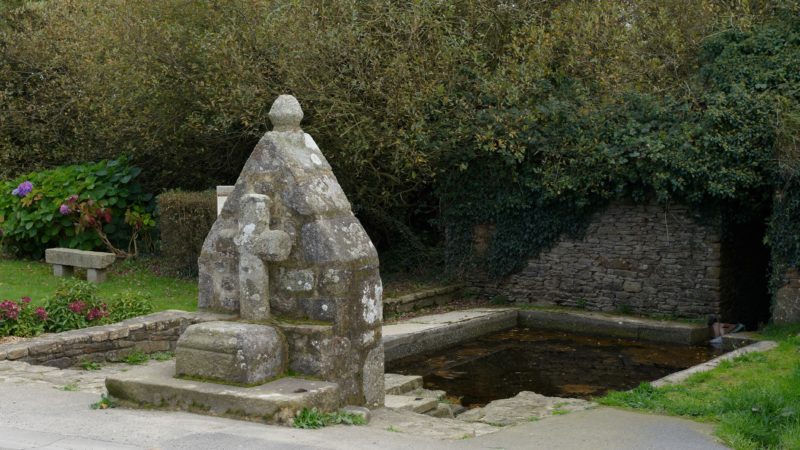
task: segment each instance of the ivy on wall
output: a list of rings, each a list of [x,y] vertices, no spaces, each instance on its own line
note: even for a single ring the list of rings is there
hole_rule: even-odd
[[[773,266],[796,265],[800,257],[800,193],[795,177],[798,173],[797,129],[791,126],[800,108],[800,19],[795,5],[788,6],[769,20],[747,30],[732,29],[708,38],[700,49],[700,63],[683,90],[661,95],[641,89],[629,89],[617,96],[605,97],[596,82],[557,74],[525,84],[510,83],[508,78],[534,80],[534,76],[521,76],[524,66],[488,73],[480,78],[488,85],[474,84],[465,88],[462,97],[439,106],[432,115],[444,110],[453,116],[438,136],[440,144],[461,150],[448,152],[447,169],[437,182],[448,239],[447,259],[454,270],[468,270],[476,264],[486,264],[494,276],[503,276],[519,268],[527,258],[552,245],[561,234],[579,234],[594,211],[616,198],[686,203],[708,218],[722,216],[731,221],[757,220],[778,190],[767,238],[775,259]],[[490,250],[478,261],[472,251],[474,225],[495,224]]]

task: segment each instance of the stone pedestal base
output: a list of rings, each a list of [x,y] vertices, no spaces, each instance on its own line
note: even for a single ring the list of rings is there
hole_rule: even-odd
[[[178,379],[174,377],[175,367],[170,361],[162,364],[140,367],[106,377],[106,386],[110,395],[126,406],[174,409],[233,418],[291,424],[296,414],[304,408],[316,408],[321,411],[334,411],[340,407],[338,387],[335,383],[286,377],[254,387],[242,387]]]
[[[176,376],[195,377],[201,379],[248,385],[260,384],[283,374],[286,367],[286,344],[281,334],[272,326],[230,322],[209,322],[189,326],[178,340],[176,350]]]
[[[106,279],[106,273],[105,269],[96,269],[89,268],[87,271],[87,281],[98,284],[104,282]]]
[[[57,277],[70,277],[74,275],[74,271],[72,266],[64,266],[66,265],[53,264],[53,275]]]

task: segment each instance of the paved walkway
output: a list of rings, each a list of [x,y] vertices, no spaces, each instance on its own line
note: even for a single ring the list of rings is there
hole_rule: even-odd
[[[238,449],[261,448],[296,449],[499,449],[724,449],[710,434],[711,426],[679,419],[601,408],[568,414],[513,427],[500,428],[497,432],[463,440],[446,441],[393,431],[381,421],[379,426],[353,427],[337,426],[319,430],[303,430],[176,412],[119,409],[91,410],[88,406],[99,399],[104,372],[126,370],[126,365],[107,365],[102,371],[56,370],[3,361],[0,365],[0,449]],[[436,419],[423,416],[428,423]]]
[[[34,385],[40,385],[44,389],[58,389],[68,391],[80,391],[100,394],[105,392],[105,376],[129,370],[132,366],[124,363],[103,365],[101,370],[66,369],[62,370],[54,367],[34,365],[19,361],[0,361],[0,383],[15,385],[23,384]],[[150,360],[146,364],[158,364],[158,361]]]
[[[105,376],[131,369],[127,364],[105,364],[100,371],[65,370],[10,361],[0,361],[0,449],[238,449],[261,448],[296,449],[538,449],[725,449],[711,436],[712,426],[679,419],[604,408],[598,408],[551,417],[515,426],[499,427],[450,419],[439,419],[409,412],[384,410],[374,411],[371,425],[358,427],[335,426],[320,430],[304,430],[177,412],[127,409],[91,410],[89,405],[98,401],[105,388]],[[492,308],[453,312],[419,318],[383,327],[387,346],[397,354],[410,350],[420,351],[469,338],[471,334],[482,334],[491,329],[511,326],[509,311]],[[147,361],[148,365],[163,364],[156,361]],[[444,436],[463,439],[445,440]]]

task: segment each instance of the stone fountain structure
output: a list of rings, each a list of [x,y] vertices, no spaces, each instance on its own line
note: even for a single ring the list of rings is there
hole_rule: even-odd
[[[142,404],[163,404],[188,408],[193,404],[202,404],[207,411],[228,414],[242,407],[246,416],[266,416],[282,411],[283,416],[301,407],[337,408],[344,405],[383,406],[382,288],[376,249],[356,217],[329,164],[311,136],[301,130],[302,110],[294,96],[280,95],[268,113],[274,128],[258,142],[204,243],[199,262],[199,308],[238,316],[236,320],[208,322],[189,326],[177,342],[174,374],[148,369],[107,379],[110,394],[125,401]],[[276,402],[257,408],[252,406],[269,393]]]

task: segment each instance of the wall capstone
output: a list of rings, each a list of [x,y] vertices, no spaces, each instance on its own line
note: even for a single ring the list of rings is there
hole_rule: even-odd
[[[152,353],[175,350],[176,342],[183,331],[190,325],[198,323],[233,319],[232,315],[203,312],[190,312],[170,310],[130,319],[118,323],[68,331],[54,334],[48,334],[14,343],[0,345],[0,360],[16,360],[33,364],[64,368],[76,365],[84,361],[101,362],[117,362],[134,352]]]

